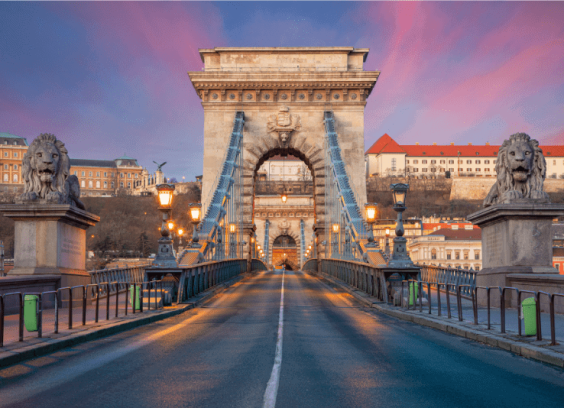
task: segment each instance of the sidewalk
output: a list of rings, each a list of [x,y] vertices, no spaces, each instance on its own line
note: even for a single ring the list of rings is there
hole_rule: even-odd
[[[515,354],[559,367],[564,369],[564,316],[557,314],[555,318],[556,328],[556,336],[558,344],[550,347],[550,324],[548,320],[548,315],[543,313],[541,320],[542,326],[543,340],[537,341],[535,336],[530,337],[518,336],[517,331],[517,309],[506,309],[506,334],[500,333],[500,309],[491,309],[491,316],[492,328],[487,331],[487,309],[479,309],[479,325],[473,325],[473,314],[471,300],[462,299],[463,321],[459,322],[456,301],[456,297],[451,294],[451,319],[447,318],[446,293],[441,295],[441,310],[442,316],[438,317],[437,297],[432,295],[432,314],[428,314],[428,305],[424,305],[421,313],[417,304],[416,310],[409,310],[384,303],[324,273],[320,275],[315,274],[331,286],[337,287],[349,293],[362,303],[392,317],[408,321],[480,342],[509,351]]]
[[[125,316],[124,294],[120,294],[120,301],[117,319],[115,315],[115,296],[111,296],[110,307],[110,319],[106,321],[106,298],[100,300],[98,324],[94,322],[95,312],[95,304],[87,304],[87,312],[86,325],[82,326],[82,306],[73,308],[73,322],[72,329],[68,330],[68,308],[59,309],[59,327],[58,334],[54,334],[55,309],[43,310],[43,332],[42,338],[38,338],[38,332],[29,332],[24,328],[24,338],[23,342],[18,341],[19,333],[19,314],[5,316],[4,340],[4,347],[0,347],[0,368],[74,345],[125,331],[183,313],[185,311],[193,308],[241,280],[245,279],[252,275],[248,273],[243,273],[235,277],[203,292],[178,305],[166,306],[162,309],[154,310],[152,303],[150,312],[145,307],[143,313],[137,312],[133,315],[130,304],[128,308],[128,315]]]

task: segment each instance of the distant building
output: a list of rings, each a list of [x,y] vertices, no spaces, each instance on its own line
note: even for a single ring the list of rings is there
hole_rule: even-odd
[[[0,133],[0,192],[12,192],[20,190],[23,188],[23,181],[21,175],[21,166],[23,157],[29,146],[27,141],[25,138],[7,133]]]
[[[306,164],[299,158],[289,155],[285,157],[277,155],[264,162],[257,172],[257,179],[260,181],[309,181],[313,179],[310,171]]]
[[[419,237],[412,240],[408,247],[413,262],[420,265],[430,265],[456,268],[480,270],[482,266],[481,229],[476,229],[471,226],[461,229],[439,229],[430,234]]]
[[[367,176],[405,176],[422,178],[445,177],[448,171],[451,177],[495,177],[495,166],[500,146],[487,143],[483,145],[456,145],[452,143],[448,145],[421,145],[417,143],[413,145],[400,145],[387,134],[383,134],[365,153],[365,159]],[[541,145],[547,164],[547,178],[564,178],[564,145]]]
[[[553,247],[553,266],[558,270],[559,274],[564,274],[564,247]]]

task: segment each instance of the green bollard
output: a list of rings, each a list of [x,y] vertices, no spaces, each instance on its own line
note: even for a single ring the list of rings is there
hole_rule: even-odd
[[[137,285],[131,285],[129,289],[130,289],[130,303],[134,309],[135,310],[140,310],[140,293],[141,289],[138,285],[136,290],[135,287]],[[135,300],[134,297],[134,292],[135,294]]]
[[[525,330],[525,336],[532,336],[537,334],[536,307],[536,302],[534,298],[530,297],[522,301],[522,316],[524,320]]]
[[[34,295],[25,295],[24,300],[24,321],[25,327],[28,332],[33,332],[38,330],[38,296]]]
[[[418,295],[418,286],[417,282],[410,281],[408,282],[409,292],[409,306],[413,306],[414,305]]]

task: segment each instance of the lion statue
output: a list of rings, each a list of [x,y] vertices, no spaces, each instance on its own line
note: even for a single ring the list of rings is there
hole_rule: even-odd
[[[484,201],[484,207],[502,203],[508,203],[516,199],[535,199],[549,202],[548,194],[543,191],[543,183],[546,176],[546,162],[537,140],[532,139],[526,133],[517,133],[510,136],[509,140],[505,140],[499,150],[497,162],[495,168],[497,175],[497,179]]]
[[[24,181],[24,193],[16,199],[16,203],[27,203],[37,201],[44,203],[69,204],[85,210],[84,204],[80,200],[80,190],[77,176],[70,175],[70,161],[67,150],[63,143],[52,134],[45,133],[38,136],[31,144],[23,159],[22,168],[22,177]]]

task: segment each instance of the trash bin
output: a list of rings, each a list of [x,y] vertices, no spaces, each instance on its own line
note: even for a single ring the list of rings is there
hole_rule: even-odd
[[[130,303],[134,309],[135,310],[140,310],[140,295],[141,287],[137,285],[131,285],[129,289],[130,289]],[[134,288],[137,287],[137,289]],[[135,300],[134,298],[135,295]]]
[[[536,307],[536,302],[534,297],[523,299],[522,304],[522,319],[524,319],[525,331],[525,336],[532,336],[537,334]]]
[[[413,281],[409,281],[408,285],[409,287],[409,306],[413,306],[415,303],[417,299],[418,293],[418,283]]]
[[[38,330],[38,296],[34,295],[25,295],[24,300],[24,321],[25,327],[28,332],[33,332]]]

